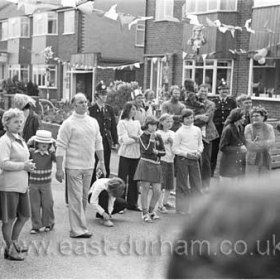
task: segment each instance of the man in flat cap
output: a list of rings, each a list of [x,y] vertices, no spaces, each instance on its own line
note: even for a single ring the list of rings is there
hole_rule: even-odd
[[[93,106],[89,107],[89,115],[97,120],[99,125],[103,143],[104,151],[104,157],[106,173],[107,179],[110,175],[110,163],[111,151],[112,147],[118,145],[118,141],[117,128],[116,121],[113,108],[110,105],[106,104],[107,98],[107,88],[103,81],[102,81],[97,84],[96,89],[95,98],[96,96],[96,101]],[[95,167],[93,173],[91,185],[96,179],[96,169],[98,162],[98,158],[95,154]]]

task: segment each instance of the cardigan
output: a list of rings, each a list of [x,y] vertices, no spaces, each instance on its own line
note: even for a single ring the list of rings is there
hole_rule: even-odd
[[[2,171],[0,177],[0,191],[24,193],[27,191],[28,185],[28,172],[24,170],[24,162],[29,159],[29,151],[27,146],[24,140],[20,137],[16,138],[15,136],[8,132],[0,138],[0,167]]]

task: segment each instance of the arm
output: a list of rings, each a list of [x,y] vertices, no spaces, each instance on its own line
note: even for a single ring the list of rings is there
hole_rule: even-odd
[[[257,142],[257,139],[253,139],[252,126],[251,124],[250,124],[246,126],[245,129],[244,133],[246,144],[247,149],[251,151],[260,151],[261,149]]]
[[[275,136],[274,129],[271,125],[267,124],[268,132],[268,139],[264,141],[264,147],[270,149],[268,148],[272,148],[275,144]]]
[[[117,127],[115,115],[112,107],[110,107],[111,123],[111,133],[113,141],[113,142],[116,146],[118,143],[118,138]]]
[[[157,153],[158,157],[162,157],[165,156],[166,153],[165,150],[164,144],[162,139],[160,135],[157,135],[157,140],[159,141],[159,145],[158,145],[157,149],[158,155]]]
[[[91,188],[91,189],[89,193],[92,193],[90,200],[90,204],[94,205],[93,206],[99,214],[103,216],[103,215],[105,212],[105,211],[99,204],[99,197],[100,193],[105,189],[102,186],[98,185],[95,183]],[[98,182],[100,184],[97,180],[96,182]]]
[[[202,133],[200,129],[199,130],[198,145],[198,151],[199,155],[197,156],[200,156],[202,154],[204,147],[202,139]]]
[[[117,127],[118,136],[120,145],[121,143],[127,145],[136,143],[136,140],[130,137],[129,138],[128,132],[126,128],[125,123],[122,121],[120,121]]]

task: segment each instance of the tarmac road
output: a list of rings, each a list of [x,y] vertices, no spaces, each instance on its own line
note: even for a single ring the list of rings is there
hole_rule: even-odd
[[[53,178],[53,192],[55,203],[54,209],[56,218],[56,222],[54,230],[48,233],[42,232],[36,235],[30,235],[31,224],[29,220],[21,233],[21,239],[30,249],[23,262],[14,262],[3,259],[4,248],[2,235],[0,232],[0,278],[69,278],[165,278],[168,259],[171,253],[173,239],[178,235],[183,218],[174,213],[161,215],[161,219],[152,224],[144,223],[141,219],[141,213],[129,211],[122,215],[118,214],[114,216],[115,227],[107,228],[101,225],[95,217],[93,209],[89,204],[87,212],[88,229],[94,233],[92,239],[73,239],[69,237],[69,224],[67,207],[64,200],[64,183],[59,183]],[[112,172],[116,173],[118,161],[117,155],[113,153],[112,160]]]

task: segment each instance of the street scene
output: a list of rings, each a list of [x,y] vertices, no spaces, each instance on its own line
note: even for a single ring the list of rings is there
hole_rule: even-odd
[[[279,230],[280,122],[280,0],[29,0],[0,0],[0,279],[102,278],[149,279],[279,278],[280,235]]]

